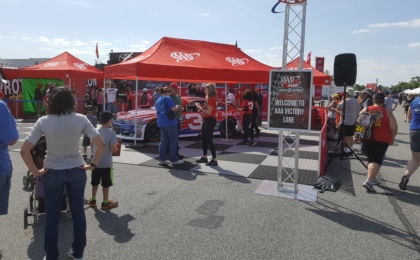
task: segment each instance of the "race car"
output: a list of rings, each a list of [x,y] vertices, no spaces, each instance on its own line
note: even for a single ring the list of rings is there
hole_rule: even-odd
[[[117,138],[125,140],[150,141],[156,141],[160,140],[160,131],[158,126],[157,128],[157,115],[154,107],[143,108],[126,112],[119,112],[116,119],[113,123],[113,128],[117,135]],[[205,98],[197,97],[181,97],[182,104],[183,108],[180,131],[180,137],[184,137],[197,136],[201,134],[203,119],[203,112],[199,112],[194,104],[197,102],[201,104],[205,103]],[[218,100],[217,105],[215,135],[231,136],[242,130],[240,121],[241,123],[242,114],[235,106],[228,105],[227,112],[225,102]],[[227,133],[226,130],[226,112],[227,116]],[[135,133],[135,124],[137,123],[136,134]]]

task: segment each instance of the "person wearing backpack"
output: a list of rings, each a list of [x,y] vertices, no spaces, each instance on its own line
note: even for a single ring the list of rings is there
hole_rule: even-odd
[[[392,144],[397,133],[398,127],[396,120],[392,112],[387,110],[384,104],[385,100],[385,97],[383,93],[378,93],[373,97],[374,105],[364,109],[361,113],[369,113],[372,121],[370,132],[371,130],[371,136],[363,141],[368,159],[368,171],[367,178],[362,185],[368,192],[376,192],[373,186],[379,183],[376,178],[384,158],[389,145]]]

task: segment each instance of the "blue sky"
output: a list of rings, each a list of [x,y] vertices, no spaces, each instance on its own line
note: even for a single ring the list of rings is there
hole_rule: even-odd
[[[253,57],[269,65],[276,66],[281,65],[284,14],[272,14],[270,10],[276,0],[163,0],[159,1],[139,0],[0,0],[0,4],[2,11],[0,33],[0,58],[9,58],[52,57],[64,51],[68,51],[89,63],[93,64],[95,60],[95,44],[99,43],[100,54],[103,61],[107,61],[106,54],[112,49],[116,51],[143,51],[164,36],[202,40],[233,44],[237,40],[239,47]],[[380,84],[389,85],[408,80],[412,77],[420,75],[420,0],[391,1],[385,0],[308,0],[305,54],[311,50],[313,56],[326,57],[326,69],[332,71],[334,56],[339,53],[348,52],[356,53],[358,60],[358,83],[363,84],[373,82],[378,78]]]

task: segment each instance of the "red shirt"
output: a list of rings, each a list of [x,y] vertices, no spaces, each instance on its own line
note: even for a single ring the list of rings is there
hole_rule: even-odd
[[[210,114],[206,114],[205,112],[204,117],[216,117],[217,104],[216,97],[209,97],[207,101],[207,107],[212,107],[212,110]]]
[[[246,114],[252,114],[253,107],[254,105],[254,101],[252,100],[242,99],[241,102],[241,107],[243,110],[245,115]]]
[[[372,130],[372,135],[371,140],[378,142],[388,143],[389,144],[393,142],[392,133],[390,127],[388,113],[386,108],[385,107],[375,106],[369,106],[368,108],[368,112],[372,115],[374,115],[376,119],[373,125]]]

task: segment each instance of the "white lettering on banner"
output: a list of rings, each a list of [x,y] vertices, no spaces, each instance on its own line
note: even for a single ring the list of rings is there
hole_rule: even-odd
[[[241,66],[247,64],[249,61],[249,59],[245,58],[226,57],[226,61],[231,63],[233,67],[234,66]]]
[[[21,91],[21,80],[17,79],[13,79],[10,83],[10,80],[5,80],[5,83],[2,82],[4,81],[0,81],[0,90],[3,91],[6,96],[15,95],[19,94]]]
[[[63,64],[66,62],[50,62],[43,64],[43,67],[55,67],[59,65],[59,64]]]
[[[200,53],[189,53],[177,52],[173,52],[169,55],[178,62],[185,61],[191,61],[195,59],[197,56],[197,58],[200,57]]]
[[[87,64],[75,63],[73,63],[75,67],[76,67],[81,70],[86,70],[87,68]]]
[[[186,120],[190,120],[192,121],[188,123],[188,128],[192,130],[201,130],[202,128],[203,118],[201,114],[199,113],[188,113],[190,114],[185,114],[185,118]]]
[[[87,86],[90,87],[96,87],[97,85],[97,80],[95,79],[88,79]]]

